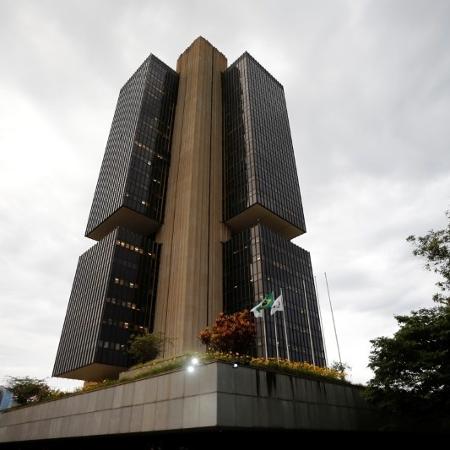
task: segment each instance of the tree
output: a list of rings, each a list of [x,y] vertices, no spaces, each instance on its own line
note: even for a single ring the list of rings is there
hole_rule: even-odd
[[[438,282],[439,291],[433,298],[437,304],[433,307],[412,311],[410,315],[395,316],[400,328],[392,338],[380,337],[371,341],[373,347],[369,359],[369,366],[374,372],[374,378],[369,382],[368,396],[371,401],[382,408],[397,415],[404,425],[418,429],[427,429],[450,430],[450,304],[449,300],[450,284],[450,213],[446,212],[449,222],[447,229],[432,231],[422,237],[411,236],[406,239],[415,245],[414,255],[425,257],[427,261],[425,268],[440,274],[442,278]]]
[[[160,333],[161,334],[155,334],[147,333],[145,334],[136,336],[132,338],[130,345],[128,349],[128,353],[131,357],[136,363],[142,363],[153,360],[159,355],[161,347],[165,340],[164,336]]]
[[[413,255],[425,257],[427,261],[424,267],[428,270],[440,274],[443,278],[436,283],[440,291],[434,295],[433,300],[445,304],[450,302],[450,210],[445,213],[449,222],[446,228],[437,231],[431,230],[426,236],[418,237],[412,235],[407,238],[407,241],[413,243],[416,247],[413,252]]]
[[[255,341],[256,333],[256,326],[253,317],[247,309],[233,314],[227,315],[222,312],[217,318],[213,327],[208,327],[200,332],[199,337],[202,343],[206,345],[208,350],[214,351],[227,352],[246,354],[250,353]]]
[[[346,377],[351,368],[348,364],[344,362],[335,361],[331,364],[330,368],[339,372],[343,375],[344,379]]]
[[[19,378],[21,377],[10,377],[8,381],[8,388],[13,394],[14,398],[18,404],[23,405],[29,403],[57,398],[62,394],[60,391],[51,389],[44,380],[27,377]]]

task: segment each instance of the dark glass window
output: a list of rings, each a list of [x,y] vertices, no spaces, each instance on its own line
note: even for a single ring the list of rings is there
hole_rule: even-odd
[[[126,207],[149,218],[157,224],[162,222],[166,187],[170,160],[170,145],[178,86],[178,74],[153,55],[150,55],[121,90],[112,124],[88,221],[86,236],[91,233],[121,207]]]
[[[146,237],[124,228],[118,228],[105,237],[80,257],[70,298],[57,355],[53,375],[60,375],[96,363],[125,367],[130,364],[125,349],[131,336],[152,330],[154,317],[160,249],[161,245],[154,242],[153,237]]]
[[[283,88],[281,84],[247,53],[245,53],[224,72],[222,83],[223,88],[224,194],[224,221],[228,220],[239,214],[252,205],[259,204],[304,232],[305,225],[298,179]]]
[[[283,292],[286,323],[291,360],[314,362],[321,366],[326,365],[315,289],[310,257],[308,252],[261,225],[257,225],[233,236],[224,246],[224,311],[230,313],[244,309],[250,309],[260,301],[266,293],[273,292],[276,298]],[[280,356],[287,357],[283,332],[283,314],[279,312],[272,316],[266,312],[266,326],[269,357],[276,357],[274,320],[277,320],[278,336]],[[260,355],[264,354],[262,327],[258,324],[257,350]],[[313,342],[311,347],[311,337]]]

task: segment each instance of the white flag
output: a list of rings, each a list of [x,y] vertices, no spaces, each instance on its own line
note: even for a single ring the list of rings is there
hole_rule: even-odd
[[[259,302],[255,307],[251,309],[251,311],[254,315],[256,319],[257,318],[263,317],[264,311],[264,310],[261,306],[263,302]]]
[[[282,293],[274,302],[271,309],[271,315],[275,314],[278,311],[284,311],[283,301],[282,297]]]

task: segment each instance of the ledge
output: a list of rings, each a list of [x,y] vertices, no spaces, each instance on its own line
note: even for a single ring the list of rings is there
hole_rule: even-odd
[[[306,232],[301,228],[293,224],[282,218],[259,203],[255,203],[236,215],[226,220],[225,223],[236,233],[240,232],[259,223],[263,224],[273,231],[279,234],[288,240],[291,240]]]
[[[198,430],[208,428],[266,429],[350,431],[375,429],[378,421],[374,412],[363,399],[360,388],[291,375],[280,374],[255,368],[241,367],[236,368],[226,363],[215,362],[197,367],[193,373],[180,370],[118,385],[53,401],[10,410],[0,414],[0,442],[7,442],[89,437],[165,431]]]
[[[160,223],[153,219],[126,206],[121,206],[103,221],[94,228],[86,230],[85,236],[97,241],[102,239],[116,228],[122,226],[131,230],[137,233],[147,235],[156,231],[160,227]]]

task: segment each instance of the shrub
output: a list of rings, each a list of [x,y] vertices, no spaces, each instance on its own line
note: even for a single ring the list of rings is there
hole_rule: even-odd
[[[236,363],[240,366],[246,366],[264,369],[270,369],[279,372],[295,375],[303,375],[324,378],[332,380],[345,382],[345,372],[342,372],[333,368],[321,367],[315,366],[306,362],[290,361],[283,359],[270,358],[266,359],[261,357],[254,357],[230,352],[226,353],[214,351],[216,352],[208,352],[206,356],[206,360],[213,361],[221,361],[231,363]]]
[[[21,377],[10,377],[8,383],[8,388],[13,394],[14,398],[18,404],[23,405],[34,402],[39,402],[45,400],[49,400],[58,398],[62,396],[62,392],[50,388],[45,381],[40,379],[27,377],[19,378]]]
[[[256,334],[256,326],[253,317],[247,309],[243,311],[228,315],[221,313],[218,316],[213,327],[208,327],[200,332],[199,337],[202,343],[206,345],[209,351],[213,351],[239,353],[243,354],[250,353],[254,345]]]
[[[148,333],[146,334],[137,336],[132,339],[128,350],[128,354],[130,355],[134,362],[138,363],[142,363],[148,361],[154,360],[159,355],[161,347],[165,340],[162,334],[152,334]]]

